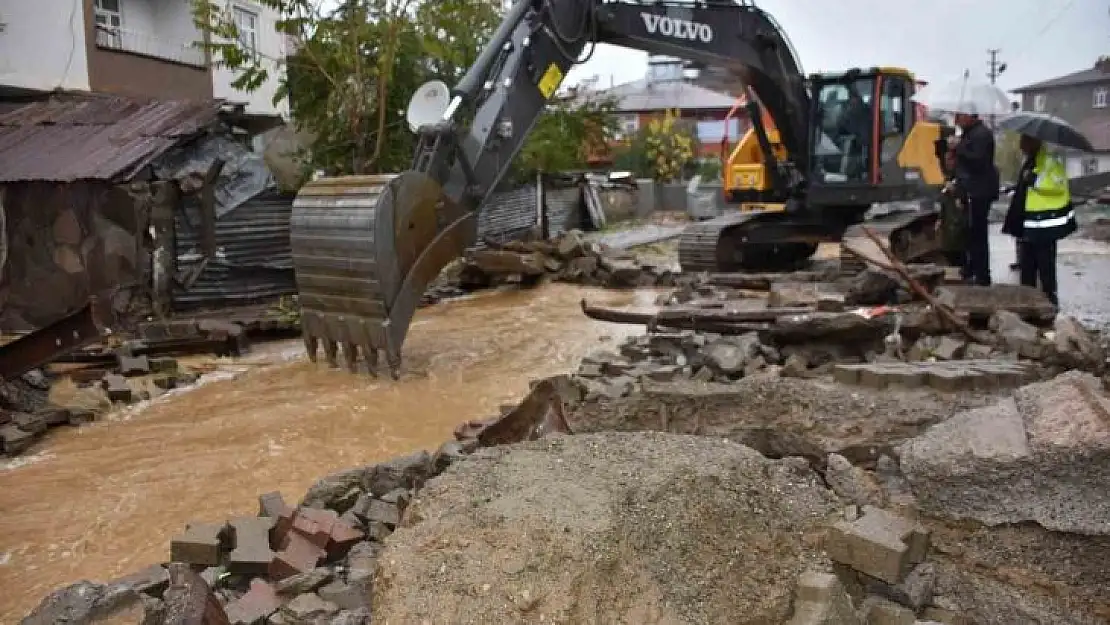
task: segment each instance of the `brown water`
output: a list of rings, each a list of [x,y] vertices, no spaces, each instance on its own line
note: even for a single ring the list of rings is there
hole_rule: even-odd
[[[299,343],[262,349],[279,363],[259,367],[236,380],[214,382],[154,405],[126,419],[109,420],[79,429],[55,430],[38,451],[40,460],[0,471],[0,623],[15,623],[53,588],[82,579],[103,581],[167,559],[169,540],[190,521],[218,521],[237,514],[257,514],[257,494],[277,489],[295,502],[313,481],[331,471],[377,461],[419,449],[435,449],[461,421],[494,415],[499,405],[522,397],[530,379],[571,369],[583,354],[641,329],[591,321],[582,315],[577,302],[583,297],[608,305],[651,305],[653,292],[617,293],[555,285],[535,291],[485,295],[424,310],[418,314],[406,345],[406,374],[396,383],[327,369],[301,359],[281,364],[278,353],[298,349]]]

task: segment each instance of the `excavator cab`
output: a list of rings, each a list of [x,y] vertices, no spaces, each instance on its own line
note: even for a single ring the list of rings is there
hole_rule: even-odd
[[[843,72],[811,75],[806,83],[810,97],[808,162],[794,164],[807,182],[811,209],[827,205],[854,205],[900,198],[902,190],[915,193],[920,184],[941,185],[944,179],[934,153],[934,145],[941,126],[918,119],[918,110],[911,101],[916,84],[911,72],[898,68],[872,68],[866,70],[854,69]],[[786,197],[774,187],[759,139],[757,124],[753,124],[727,159],[725,191],[728,202],[739,205],[741,212],[774,212],[786,210]],[[788,156],[773,121],[759,106],[751,108],[760,111],[760,121],[777,162],[783,162]]]

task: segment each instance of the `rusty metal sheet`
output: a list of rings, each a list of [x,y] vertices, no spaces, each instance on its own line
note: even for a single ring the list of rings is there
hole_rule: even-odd
[[[77,180],[126,180],[156,157],[186,138],[196,135],[218,119],[221,105],[216,101],[139,101],[117,97],[91,96],[57,98],[27,105],[0,117],[0,183],[37,181],[70,182]]]
[[[103,306],[99,305],[97,298],[91,298],[88,304],[77,311],[49,325],[21,337],[0,347],[0,378],[11,380],[31,370],[49,363],[68,353],[97,341],[110,331],[111,320],[110,303]]]

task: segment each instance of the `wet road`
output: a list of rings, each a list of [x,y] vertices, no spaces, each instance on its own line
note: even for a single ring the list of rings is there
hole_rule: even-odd
[[[1060,242],[1058,250],[1058,290],[1062,311],[1084,322],[1100,327],[1110,327],[1110,245],[1073,236]],[[997,283],[1017,283],[1019,279],[1017,272],[1009,270],[1009,264],[1015,260],[1013,238],[1001,234],[999,224],[992,227],[991,246],[992,279]]]
[[[317,367],[300,358],[300,341],[262,347],[262,351],[275,362],[296,353],[298,360],[257,369],[236,381],[214,382],[136,414],[82,428],[55,431],[31,458],[0,469],[0,623],[15,623],[51,589],[83,578],[104,581],[167,558],[170,538],[190,520],[216,521],[238,514],[257,514],[257,494],[276,489],[296,500],[314,480],[331,471],[378,461],[421,448],[434,450],[461,421],[495,415],[499,405],[522,397],[530,379],[570,370],[586,352],[642,329],[590,321],[581,314],[578,303],[583,296],[607,305],[651,305],[655,292],[617,293],[554,285],[533,292],[492,293],[423,310],[418,314],[406,345],[406,373],[399,384]]]

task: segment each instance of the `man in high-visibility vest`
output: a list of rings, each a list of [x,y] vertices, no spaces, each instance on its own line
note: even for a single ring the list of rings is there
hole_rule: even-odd
[[[1026,158],[1020,171],[1012,202],[1017,203],[1010,208],[1013,212],[1021,215],[1019,262],[1020,280],[1023,285],[1035,287],[1039,278],[1041,288],[1052,303],[1058,306],[1056,261],[1058,241],[1076,231],[1077,225],[1071,199],[1065,165],[1060,158],[1049,153],[1042,141],[1022,134],[1019,145]]]

